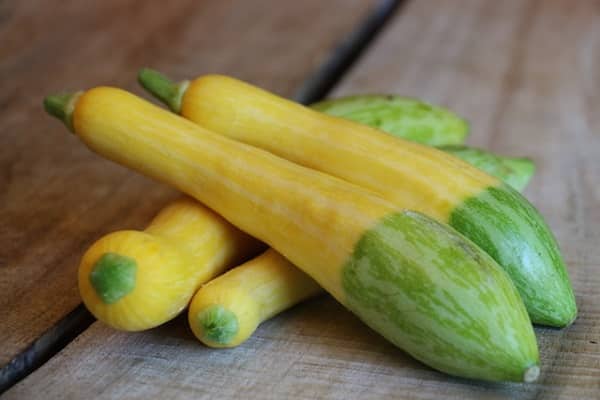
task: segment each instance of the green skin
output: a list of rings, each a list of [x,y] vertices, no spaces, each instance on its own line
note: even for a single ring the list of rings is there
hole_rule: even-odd
[[[451,213],[449,224],[465,235],[482,248],[500,264],[508,272],[520,293],[532,320],[538,324],[561,327],[571,324],[576,317],[577,311],[574,294],[557,243],[550,230],[537,210],[516,191],[506,185],[500,187],[491,187],[479,195],[466,200]]]
[[[432,367],[458,376],[488,380],[534,381],[539,373],[539,360],[534,332],[517,290],[504,270],[482,250],[451,228],[419,213],[405,211],[387,216],[363,234],[340,272],[345,305],[389,340]],[[117,293],[106,296],[106,301],[114,301],[130,291],[135,282],[134,263],[117,255],[118,262],[113,261],[114,255],[105,255],[106,260],[95,265],[92,281],[105,282],[113,281],[131,282]],[[214,321],[229,320],[222,317],[222,310],[216,309],[201,317],[215,339],[224,340],[236,329],[235,324],[220,325]]]
[[[407,211],[389,216],[364,234],[355,247],[351,257],[343,268],[343,286],[348,308],[379,333],[423,362],[449,374],[484,380],[515,381],[534,380],[537,376],[538,353],[534,334],[526,310],[508,275],[481,249],[446,226],[418,213]]]
[[[330,115],[341,117],[367,125],[389,133],[398,137],[432,146],[462,144],[468,135],[469,127],[466,121],[450,111],[441,107],[435,106],[416,99],[390,95],[357,95],[328,100],[310,105],[312,108]]]
[[[136,280],[137,263],[134,259],[115,253],[108,252],[102,255],[96,262],[93,267],[89,276],[90,282],[100,299],[106,304],[114,304],[129,293],[135,288]]]
[[[523,191],[531,179],[535,171],[535,165],[530,159],[524,158],[514,158],[498,156],[494,154],[481,149],[458,145],[452,145],[450,146],[441,146],[437,148],[453,155],[465,161],[479,169],[501,180],[520,192]]]
[[[576,317],[577,311],[573,291],[555,239],[541,216],[527,200],[513,189],[506,185],[483,189],[479,194],[456,205],[449,218],[449,223],[458,231],[470,239],[495,259],[508,272],[518,288],[533,322],[556,327],[564,327],[573,322]],[[141,70],[138,79],[151,94],[164,93],[163,87],[182,87],[183,84],[176,84],[158,73],[149,74],[147,70]],[[379,101],[392,100],[395,97],[375,96]],[[173,104],[169,99],[158,97],[165,103]],[[349,103],[356,102],[357,97],[353,97]],[[423,113],[429,107],[420,107]],[[362,102],[370,98],[361,96]],[[179,112],[180,108],[172,108],[174,112]],[[461,134],[460,141],[464,140],[465,134]],[[320,109],[328,108],[321,104]]]

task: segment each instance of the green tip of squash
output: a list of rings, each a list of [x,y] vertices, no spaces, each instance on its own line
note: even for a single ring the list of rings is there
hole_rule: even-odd
[[[370,126],[397,137],[432,146],[456,144],[463,144],[469,133],[469,125],[467,121],[447,109],[424,102],[417,99],[393,95],[356,95],[327,100],[310,105],[312,109],[331,115],[347,119]]]
[[[521,191],[527,186],[534,174],[536,169],[535,164],[531,159],[527,158],[505,158],[504,161],[507,167],[514,171],[513,176],[513,181],[508,183],[512,186],[518,190]]]
[[[81,95],[82,92],[77,92],[75,93],[67,93],[47,96],[43,102],[46,112],[62,121],[72,132],[74,131],[72,123],[72,115],[77,98]]]
[[[457,157],[479,169],[503,181],[518,191],[522,192],[531,179],[535,171],[535,165],[532,160],[525,158],[519,158],[505,157],[497,155],[482,149],[469,147],[461,145],[451,145],[447,146],[439,146],[438,149],[444,151]]]
[[[526,307],[532,322],[536,324],[562,328],[571,324],[577,315],[577,306],[572,286],[556,240],[540,213],[521,195],[513,188],[507,185],[490,187],[478,194],[463,201],[461,205],[453,210],[449,219],[450,226],[472,239],[474,243],[495,259],[508,273],[519,292]],[[498,237],[511,238],[499,241]]]
[[[540,369],[538,365],[532,365],[526,369],[523,375],[523,381],[527,383],[530,383],[535,382],[538,378],[540,373]]]
[[[137,264],[135,260],[129,257],[115,253],[107,252],[98,259],[92,268],[89,279],[99,298],[106,304],[114,304],[129,293],[135,288]]]
[[[189,84],[189,81],[185,81],[178,83],[172,81],[158,71],[148,68],[142,68],[138,73],[138,80],[142,87],[159,100],[168,106],[174,113],[180,113],[181,109],[181,104],[182,98]]]
[[[202,337],[206,340],[221,345],[226,346],[234,339],[238,332],[239,328],[238,320],[235,314],[220,305],[214,305],[205,309],[198,313],[198,321],[200,328],[203,333]]]

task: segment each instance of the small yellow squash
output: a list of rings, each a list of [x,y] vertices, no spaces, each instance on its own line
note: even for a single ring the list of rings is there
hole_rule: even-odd
[[[234,347],[247,340],[262,322],[302,301],[319,293],[321,289],[317,283],[274,250],[270,249],[260,256],[241,265],[216,278],[200,288],[191,301],[188,316],[190,326],[196,337],[208,346],[215,347]]]
[[[79,287],[82,298],[86,306],[97,319],[119,330],[134,331],[149,329],[172,319],[184,309],[199,286],[230,268],[264,249],[264,244],[239,230],[215,213],[188,197],[173,202],[163,209],[144,231],[129,230],[114,232],[103,237],[93,244],[83,256],[78,273]]]

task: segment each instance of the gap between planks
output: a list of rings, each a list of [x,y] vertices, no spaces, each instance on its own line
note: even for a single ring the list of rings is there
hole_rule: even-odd
[[[318,69],[308,77],[294,95],[294,99],[303,104],[309,104],[320,100],[327,96],[360,57],[377,36],[380,31],[406,0],[380,0],[371,12],[346,37]],[[0,370],[0,395],[30,374],[59,352],[78,336],[86,330],[95,320],[82,303],[78,306],[42,335]]]

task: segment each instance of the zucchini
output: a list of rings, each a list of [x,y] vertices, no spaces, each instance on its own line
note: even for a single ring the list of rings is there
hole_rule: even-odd
[[[78,272],[79,290],[85,305],[97,319],[118,330],[137,331],[152,328],[172,319],[184,309],[199,286],[226,270],[260,251],[264,245],[226,222],[223,218],[188,197],[171,203],[158,214],[144,231],[120,231],[108,234],[97,241],[88,249],[82,258]]]
[[[298,269],[281,255],[271,248],[264,253],[240,266],[232,269],[201,287],[191,300],[188,316],[189,324],[196,337],[208,346],[215,347],[234,347],[247,340],[262,322],[302,301],[319,293],[322,289],[313,279]]]
[[[214,132],[263,149],[294,162],[332,175],[374,191],[387,200],[404,209],[414,210],[450,225],[486,251],[508,272],[519,291],[534,323],[559,327],[567,326],[576,319],[577,312],[573,290],[555,238],[537,210],[515,190],[497,179],[442,151],[388,135],[364,125],[323,114],[230,77],[215,75],[204,76],[187,83],[175,85],[161,75],[148,70],[142,70],[138,79],[151,93],[159,94],[165,88],[177,88],[179,103],[170,103],[182,116]]]
[[[217,212],[237,227],[268,244],[309,275],[321,286],[375,330],[422,362],[450,374],[477,379],[525,381],[535,380],[539,373],[539,357],[534,333],[523,303],[508,275],[485,252],[451,228],[417,212],[404,210],[363,188],[314,170],[290,162],[265,151],[227,138],[204,129],[191,122],[117,88],[99,87],[82,93],[46,97],[44,106],[49,113],[63,120],[89,148],[103,156],[187,193]]]
[[[311,108],[324,113],[361,123],[402,138],[430,146],[455,145],[463,144],[469,132],[469,126],[467,121],[448,110],[416,99],[392,95],[356,95],[327,100],[312,104]],[[150,71],[146,71],[142,75],[150,73]]]
[[[535,165],[532,160],[522,157],[505,157],[499,156],[481,149],[458,145],[439,146],[439,149],[463,160],[477,168],[501,180],[518,191],[523,191],[529,182],[535,171]]]

